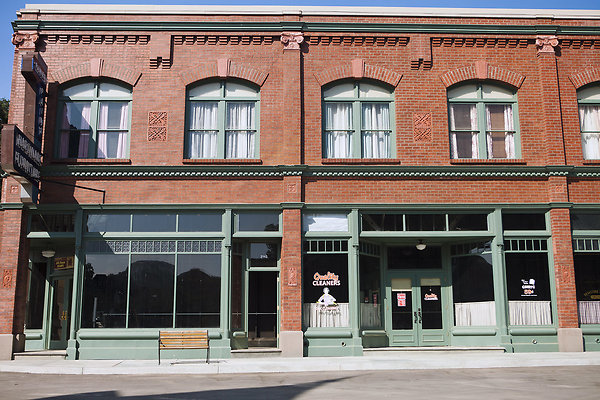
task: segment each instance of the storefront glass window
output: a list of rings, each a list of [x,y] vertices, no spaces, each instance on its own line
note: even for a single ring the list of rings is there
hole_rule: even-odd
[[[242,298],[244,293],[242,280],[244,267],[243,263],[242,246],[240,242],[234,242],[232,247],[231,266],[231,327],[232,331],[239,331],[243,329],[242,322]]]
[[[178,232],[220,232],[222,224],[222,213],[188,213],[184,214],[179,214],[178,219]]]
[[[170,254],[145,254],[131,256],[131,269],[129,311],[129,328],[146,328],[169,327],[173,326],[173,301],[175,261],[175,256]]]
[[[403,214],[362,214],[362,231],[403,231]]]
[[[448,214],[448,230],[453,231],[485,231],[488,229],[487,220],[487,214]]]
[[[423,250],[418,250],[413,246],[392,246],[388,248],[388,268],[393,269],[423,269],[427,268],[438,269],[442,269],[442,262],[441,247],[437,246],[428,246]]]
[[[367,255],[360,255],[360,274],[359,278],[360,282],[360,298],[361,328],[365,329],[374,328],[382,327],[381,312],[381,304],[382,300],[381,291],[380,258]]]
[[[187,254],[178,256],[177,271],[176,306],[176,327],[219,327],[221,280],[221,256],[214,254]]]
[[[127,287],[128,277],[129,256],[125,254],[88,254],[85,259],[83,293],[83,307],[81,324],[82,328],[124,328],[126,324]]]
[[[308,327],[349,327],[348,269],[348,254],[306,254],[304,258],[303,275],[303,283],[304,303],[303,307],[304,325]]]
[[[587,253],[589,254],[576,253],[574,256],[576,291],[579,311],[579,320],[580,324],[600,324],[600,253]]]
[[[509,325],[552,325],[551,298],[548,263],[548,257],[546,252],[530,253],[506,253],[505,258],[509,311]]]
[[[130,232],[130,214],[88,214],[87,219],[87,232]]]
[[[452,258],[452,286],[454,306],[455,322],[455,326],[489,326],[496,325],[496,318],[494,296],[492,264],[491,259],[491,253],[482,255],[473,255],[456,257]]]
[[[132,231],[135,232],[175,232],[176,220],[176,214],[133,214]]]
[[[74,232],[74,214],[33,214],[31,218],[30,232]]]
[[[346,214],[304,214],[303,219],[303,230],[306,232],[348,232],[348,218]]]
[[[277,267],[278,253],[278,243],[250,243],[250,259],[251,267]]]
[[[502,224],[504,230],[546,230],[546,223],[545,214],[541,213],[522,213],[512,214],[502,213]]]
[[[446,231],[446,222],[444,214],[411,214],[406,215],[407,231]]]
[[[600,230],[600,214],[588,214],[578,213],[576,214],[571,214],[571,222],[573,230]]]
[[[28,296],[26,327],[28,329],[41,329],[42,327],[44,307],[44,299],[46,280],[46,272],[47,266],[45,262],[41,263],[32,263],[32,268],[30,272],[30,280]]]
[[[279,213],[275,212],[240,212],[237,214],[238,222],[238,231],[254,231],[258,232],[263,231],[279,231]]]

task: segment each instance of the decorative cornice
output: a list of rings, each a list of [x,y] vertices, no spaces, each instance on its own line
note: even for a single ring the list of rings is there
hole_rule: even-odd
[[[173,35],[173,45],[221,45],[225,44],[236,45],[271,45],[278,39],[276,36],[268,35]]]
[[[576,178],[600,178],[600,168],[592,167],[557,166],[538,167],[505,165],[491,166],[473,166],[467,165],[426,167],[393,165],[379,166],[311,166],[301,165],[279,166],[232,165],[224,166],[219,165],[159,166],[102,165],[53,165],[42,168],[42,177],[62,177],[111,179],[118,178],[164,179],[189,178],[220,178],[224,177],[241,178],[281,178],[285,176],[305,176],[333,178],[476,178],[504,179],[509,178],[542,179],[557,176]]]
[[[150,40],[150,35],[83,35],[61,34],[52,34],[50,35],[43,35],[42,38],[47,44],[92,44],[129,44],[127,45],[135,44],[146,45]]]
[[[530,39],[510,38],[466,38],[444,37],[436,37],[431,39],[431,45],[434,47],[467,47],[510,48],[527,48],[529,45],[534,43],[534,41]]]
[[[342,36],[312,35],[305,38],[307,43],[310,45],[350,46],[381,47],[407,46],[410,37],[386,36],[360,36],[350,35]]]
[[[561,48],[584,49],[589,49],[593,48],[596,49],[600,49],[600,40],[591,40],[569,39],[560,39],[559,44]]]
[[[500,25],[492,24],[486,25],[453,23],[453,24],[392,23],[354,23],[332,22],[303,22],[291,21],[269,22],[247,21],[230,22],[208,21],[92,21],[70,20],[17,20],[12,22],[14,31],[27,30],[51,32],[52,31],[159,31],[163,32],[172,31],[251,32],[259,32],[263,31],[274,32],[290,31],[305,32],[404,33],[429,33],[478,34],[505,35],[600,35],[600,26],[552,25]]]

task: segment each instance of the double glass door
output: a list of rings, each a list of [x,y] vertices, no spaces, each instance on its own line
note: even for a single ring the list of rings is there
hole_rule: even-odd
[[[386,327],[391,346],[425,346],[446,345],[448,336],[445,321],[445,314],[447,310],[446,297],[446,289],[440,274],[417,272],[415,273],[396,273],[390,277],[387,287]]]
[[[51,291],[50,328],[49,349],[66,349],[68,340],[69,339],[71,303],[73,284],[72,275],[52,278]]]

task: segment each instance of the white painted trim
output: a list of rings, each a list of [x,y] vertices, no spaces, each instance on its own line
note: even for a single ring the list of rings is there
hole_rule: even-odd
[[[212,5],[99,5],[77,4],[27,4],[24,9],[18,10],[17,15],[33,13],[58,14],[122,14],[189,15],[281,15],[360,16],[418,17],[502,18],[528,19],[533,18],[569,19],[600,19],[600,10],[505,9],[485,8],[432,8],[410,7],[349,7],[315,6],[300,7],[294,6],[234,6]]]

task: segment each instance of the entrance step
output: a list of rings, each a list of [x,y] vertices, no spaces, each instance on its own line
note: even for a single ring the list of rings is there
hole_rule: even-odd
[[[281,356],[281,349],[275,348],[250,348],[244,349],[231,350],[231,358],[273,358]]]
[[[366,356],[375,356],[396,355],[403,352],[463,352],[467,353],[480,352],[495,352],[504,353],[505,349],[502,347],[491,346],[473,347],[451,346],[433,346],[431,347],[396,347],[374,348],[364,348],[362,353]]]
[[[67,354],[66,350],[40,350],[36,351],[26,351],[18,353],[13,353],[14,360],[34,360],[32,359],[41,360],[47,360],[66,359]]]

